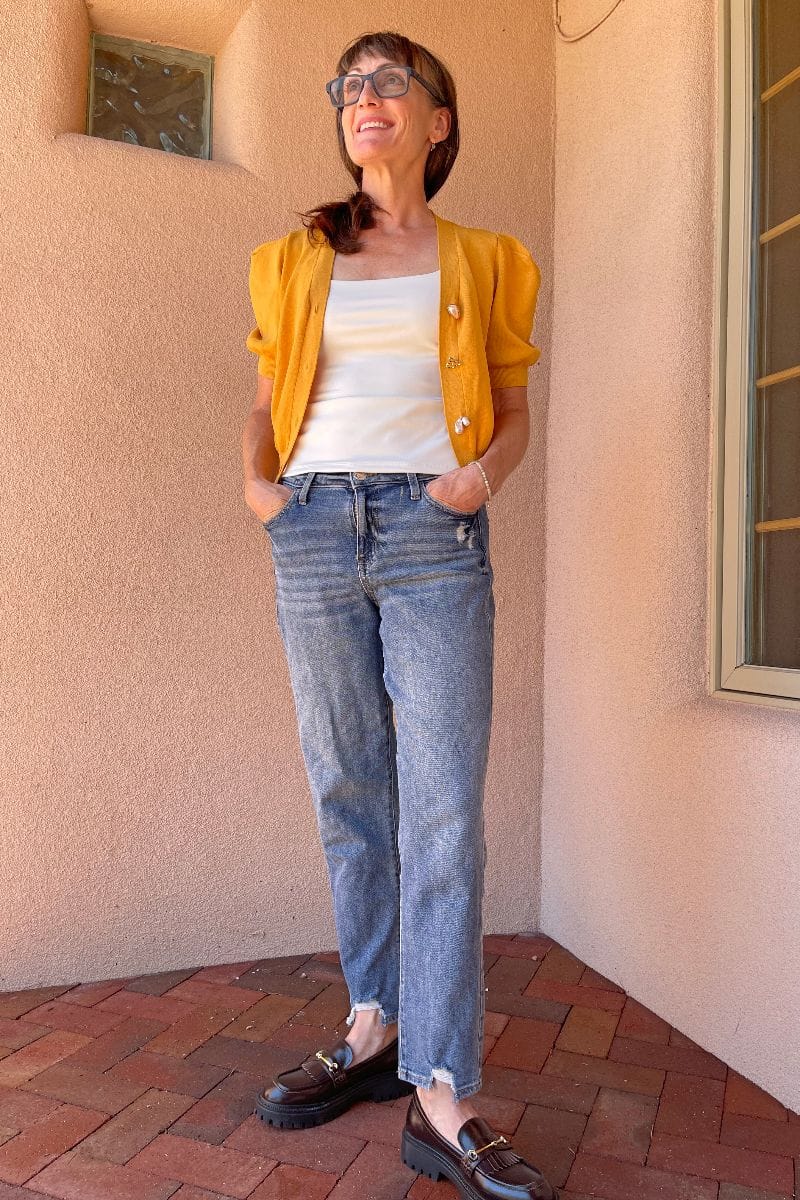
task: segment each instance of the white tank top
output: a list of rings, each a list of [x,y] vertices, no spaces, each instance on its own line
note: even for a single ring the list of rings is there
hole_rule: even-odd
[[[361,280],[331,280],[316,371],[302,425],[283,475],[291,475],[313,470],[418,471],[422,473],[444,473],[459,465],[448,435],[439,370],[439,343],[440,271],[408,276]]]

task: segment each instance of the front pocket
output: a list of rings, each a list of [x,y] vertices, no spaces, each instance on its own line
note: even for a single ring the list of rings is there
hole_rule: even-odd
[[[270,531],[273,527],[284,515],[297,499],[297,492],[293,491],[287,499],[283,506],[271,517],[262,523],[262,528],[266,531]]]
[[[466,520],[470,520],[475,518],[481,506],[472,512],[460,510],[448,505],[436,498],[430,495],[428,491],[428,481],[422,482],[421,493],[423,498],[427,500],[430,505],[447,514],[456,517]]]

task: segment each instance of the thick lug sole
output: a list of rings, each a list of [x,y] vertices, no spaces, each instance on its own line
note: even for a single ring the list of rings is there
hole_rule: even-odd
[[[485,1195],[474,1188],[463,1176],[447,1157],[429,1146],[418,1141],[405,1129],[401,1139],[401,1158],[403,1163],[412,1170],[427,1177],[436,1182],[444,1178],[451,1182],[464,1200],[485,1200]],[[554,1200],[560,1200],[560,1193],[553,1188]]]
[[[365,1079],[360,1083],[335,1094],[325,1101],[312,1104],[271,1103],[259,1096],[256,1101],[255,1113],[266,1123],[281,1128],[306,1128],[322,1124],[335,1118],[356,1102],[362,1100],[380,1102],[392,1100],[408,1094],[414,1090],[415,1085],[399,1078],[393,1070]]]

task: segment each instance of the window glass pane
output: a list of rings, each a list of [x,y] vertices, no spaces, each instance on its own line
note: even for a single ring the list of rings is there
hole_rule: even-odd
[[[760,106],[762,115],[761,145],[764,167],[762,185],[760,232],[764,231],[796,215],[800,188],[800,80],[777,92]],[[797,20],[800,25],[800,7]]]
[[[760,479],[758,491],[760,506],[756,514],[756,520],[776,520],[800,516],[800,379],[791,379],[760,389],[758,399],[758,414],[756,450]]]
[[[800,369],[800,226],[795,225],[761,243],[761,234],[800,215],[800,78],[762,100],[765,90],[800,67],[800,26],[795,5],[781,0],[762,0],[753,7],[758,70],[754,72],[753,222],[754,290],[752,301],[754,343],[750,392],[752,407],[748,499],[746,662],[800,671],[800,376],[793,374]],[[787,379],[757,385],[755,380],[781,372],[790,373]]]
[[[754,7],[761,10],[760,42],[761,46],[761,90],[766,89],[791,72],[800,62],[800,22],[796,0],[754,0]]]
[[[755,624],[751,662],[757,665],[780,667],[786,669],[800,669],[800,532],[796,528],[759,534],[761,541],[756,563],[759,575],[758,600],[755,609]]]
[[[761,332],[755,366],[757,377],[784,370],[800,363],[800,225],[766,242],[759,247],[761,265],[757,327]]]
[[[800,380],[793,379],[761,389],[758,399],[756,445],[755,525],[753,531],[752,576],[752,629],[750,663],[800,670],[800,519],[797,527],[758,529],[759,523],[800,517]]]
[[[212,60],[207,56],[171,47],[93,34],[92,45],[88,124],[87,132],[92,135],[191,157],[210,158],[210,131]]]

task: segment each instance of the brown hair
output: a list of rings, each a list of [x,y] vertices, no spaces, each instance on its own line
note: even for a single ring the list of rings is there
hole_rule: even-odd
[[[346,74],[362,54],[380,55],[414,68],[428,81],[441,100],[445,101],[451,115],[449,134],[429,152],[424,175],[425,196],[428,200],[440,190],[452,169],[459,147],[459,131],[455,83],[447,67],[425,47],[392,30],[362,34],[347,46],[337,64],[336,75]],[[337,132],[340,154],[347,170],[356,182],[357,188],[346,200],[329,202],[302,213],[298,213],[307,229],[310,242],[315,242],[318,233],[323,235],[337,252],[345,254],[357,253],[360,248],[359,231],[376,226],[374,211],[384,211],[361,187],[363,168],[354,163],[347,152],[342,126],[342,109],[337,109]],[[436,107],[436,100],[430,95],[431,106]]]

